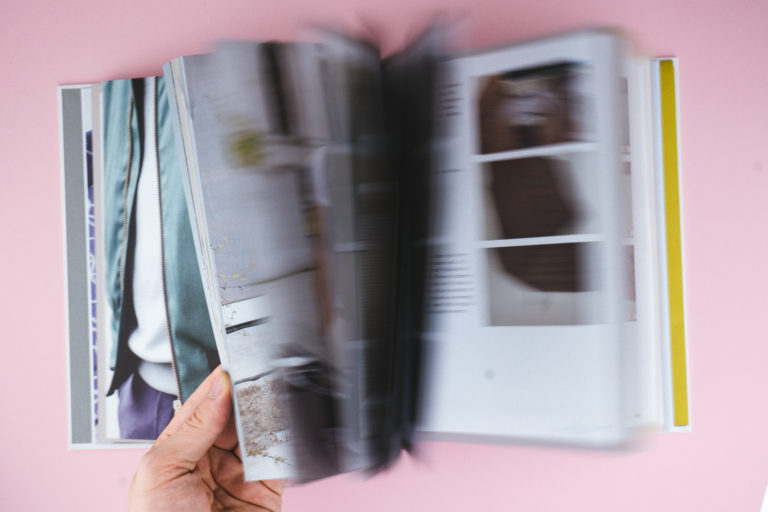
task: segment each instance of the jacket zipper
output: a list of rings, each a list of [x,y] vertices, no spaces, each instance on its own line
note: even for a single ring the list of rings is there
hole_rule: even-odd
[[[123,210],[122,229],[121,252],[119,267],[119,275],[121,298],[124,293],[125,263],[127,246],[127,240],[128,208],[127,201],[128,191],[131,174],[131,167],[134,147],[133,140],[132,118],[134,106],[134,100],[132,93],[129,101],[128,124],[128,133],[129,149],[125,175],[123,195]]]
[[[170,318],[167,299],[167,285],[165,268],[164,233],[162,210],[162,192],[160,171],[159,150],[158,115],[158,77],[154,77],[154,91],[152,115],[153,117],[152,121],[154,126],[154,145],[157,170],[157,181],[159,208],[160,212],[161,258],[161,274],[163,301],[165,309],[166,328],[171,348],[171,367],[176,387],[176,399],[173,403],[174,413],[178,411],[181,406],[182,402],[181,386],[177,368],[175,346],[170,325]]]

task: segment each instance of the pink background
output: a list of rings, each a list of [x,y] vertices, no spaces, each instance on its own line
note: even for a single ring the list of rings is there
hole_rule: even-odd
[[[354,25],[359,14],[389,29],[385,39],[391,48],[436,10],[472,15],[468,45],[480,46],[587,25],[623,25],[648,54],[680,57],[681,133],[693,433],[650,437],[642,449],[621,454],[518,446],[426,444],[418,461],[405,458],[392,471],[364,482],[347,476],[288,490],[284,510],[423,510],[758,511],[768,479],[768,353],[764,325],[768,308],[768,237],[766,232],[768,183],[768,4],[764,0],[694,1],[541,0],[515,3],[502,0],[465,1],[395,0],[375,4],[363,1],[243,0],[216,2],[206,0],[113,2],[90,0],[5,2],[0,3],[0,173],[0,259],[2,356],[0,376],[0,508],[7,510],[121,510],[140,451],[68,451],[66,447],[65,326],[61,206],[56,85],[159,73],[162,63],[176,56],[206,50],[208,41],[223,37],[292,38],[304,22],[322,20]]]

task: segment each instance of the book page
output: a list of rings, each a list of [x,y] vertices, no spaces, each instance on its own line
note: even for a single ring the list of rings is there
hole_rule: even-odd
[[[96,313],[94,305],[96,285],[94,263],[93,185],[89,150],[92,130],[91,101],[91,85],[63,87],[59,89],[59,99],[61,162],[66,252],[67,304],[67,343],[69,415],[69,441],[72,446],[85,445],[95,442],[97,424],[94,395],[96,380],[92,358],[96,341]]]
[[[235,410],[247,479],[296,477],[305,480],[338,472],[337,417],[335,410],[334,363],[328,343],[333,326],[330,316],[330,270],[323,227],[327,220],[325,173],[328,132],[317,46],[244,43],[224,43],[218,55],[184,59],[183,77],[197,168],[190,175],[191,197],[195,207],[203,266],[209,289],[209,303],[234,387]],[[296,411],[314,410],[313,415],[296,415]]]
[[[605,32],[582,32],[458,58],[445,64],[438,112],[441,137],[435,146],[439,161],[435,169],[436,206],[431,247],[430,325],[426,333],[428,361],[422,429],[433,437],[464,436],[595,445],[617,444],[625,439],[621,363],[623,351],[620,325],[628,304],[618,216],[621,193],[618,159],[617,79],[618,41]]]
[[[287,427],[271,361],[279,356],[279,348],[262,335],[264,322],[270,313],[266,305],[251,300],[262,295],[265,287],[279,287],[284,294],[308,264],[307,252],[291,233],[281,234],[270,227],[286,210],[274,209],[280,203],[271,200],[293,192],[290,176],[257,173],[231,167],[224,149],[226,119],[221,112],[223,102],[219,80],[219,65],[212,55],[184,57],[180,78],[183,82],[193,157],[196,166],[189,175],[197,227],[199,252],[203,256],[206,290],[219,348],[231,377],[238,425],[247,424],[239,429],[246,472],[256,470],[262,479],[292,476],[290,447],[287,443]],[[268,250],[281,241],[289,247],[289,255],[275,266]],[[260,412],[260,420],[256,421],[256,411]]]

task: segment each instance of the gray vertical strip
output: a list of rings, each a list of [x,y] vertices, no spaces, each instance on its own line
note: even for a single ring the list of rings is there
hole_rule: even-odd
[[[91,342],[89,332],[90,319],[89,314],[90,308],[88,292],[88,257],[86,195],[86,170],[84,158],[84,136],[82,124],[81,97],[80,89],[66,89],[61,91],[62,146],[64,167],[63,178],[66,234],[69,331],[68,335],[70,395],[70,441],[74,444],[91,442],[91,385],[93,371],[90,362]]]

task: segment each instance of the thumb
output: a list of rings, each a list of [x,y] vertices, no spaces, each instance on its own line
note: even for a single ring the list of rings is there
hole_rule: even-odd
[[[171,435],[155,446],[156,451],[161,453],[166,464],[187,467],[191,471],[197,463],[211,447],[227,425],[231,412],[231,402],[230,383],[227,374],[219,368],[207,391],[207,395],[196,401],[189,400],[189,405],[194,406],[194,410],[186,415],[186,419]],[[183,407],[178,413],[185,412]]]

